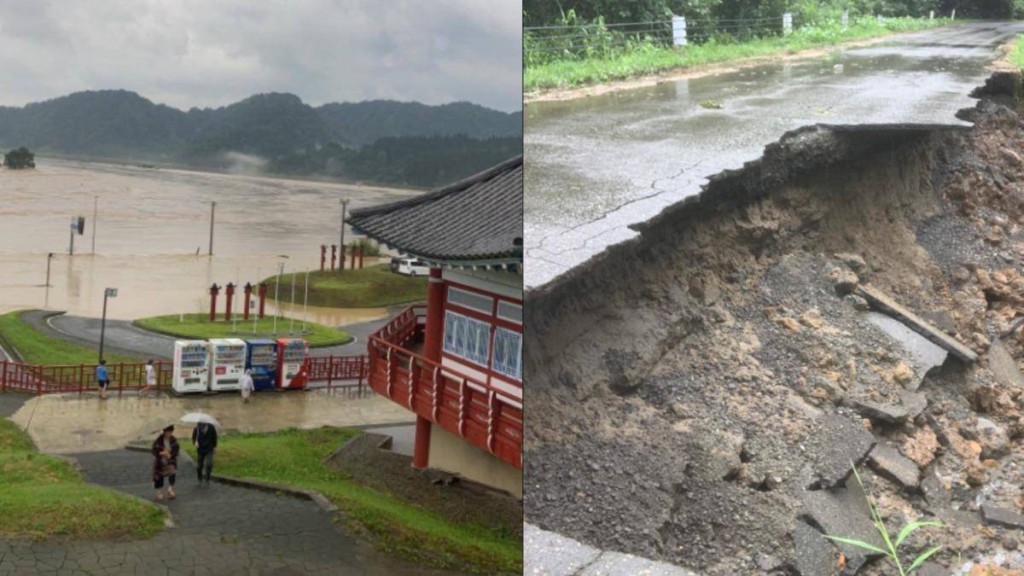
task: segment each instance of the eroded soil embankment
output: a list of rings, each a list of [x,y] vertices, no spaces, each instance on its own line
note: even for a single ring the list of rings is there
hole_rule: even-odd
[[[1018,531],[997,522],[999,513],[1020,512],[1024,497],[1024,417],[1018,407],[1024,396],[1018,365],[1024,356],[1024,335],[1014,321],[1024,316],[1024,159],[1024,128],[1013,103],[1017,77],[1003,77],[989,85],[977,107],[962,114],[976,125],[968,130],[915,127],[844,130],[815,127],[788,134],[758,161],[713,180],[699,199],[677,205],[644,226],[640,239],[610,249],[586,268],[528,295],[526,368],[529,381],[525,505],[528,521],[602,547],[668,560],[710,574],[829,574],[845,563],[846,570],[879,574],[880,566],[848,547],[840,551],[820,538],[821,531],[871,540],[863,502],[849,478],[850,461],[857,462],[892,528],[923,517],[938,517],[946,527],[919,532],[905,543],[909,554],[935,542],[947,546],[936,558],[945,567],[1017,548]],[[978,362],[964,363],[951,357],[935,367],[926,360],[943,350],[909,337],[887,335],[863,298],[849,292],[859,281],[883,292],[979,353]]]

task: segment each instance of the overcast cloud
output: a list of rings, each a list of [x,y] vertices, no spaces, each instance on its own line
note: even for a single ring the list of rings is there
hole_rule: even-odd
[[[124,88],[157,102],[180,108],[222,106],[259,92],[293,92],[309,104],[376,99],[414,100],[430,104],[465,100],[506,111],[521,110],[521,0],[0,0],[0,104],[18,106],[83,90]]]

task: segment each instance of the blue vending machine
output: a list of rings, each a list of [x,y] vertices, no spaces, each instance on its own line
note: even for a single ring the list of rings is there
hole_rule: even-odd
[[[266,339],[247,340],[246,369],[250,370],[254,390],[272,390],[276,388],[277,370],[277,344],[275,340]]]

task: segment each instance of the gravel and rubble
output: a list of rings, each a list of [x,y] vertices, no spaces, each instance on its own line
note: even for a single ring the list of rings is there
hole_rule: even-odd
[[[856,466],[891,533],[911,521],[938,519],[944,526],[919,530],[904,545],[908,557],[937,544],[944,547],[927,569],[935,574],[1023,574],[1019,547],[1024,509],[1024,379],[1020,371],[1024,347],[1024,123],[1018,112],[990,93],[962,116],[976,124],[970,130],[941,130],[908,126],[846,131],[815,126],[784,137],[760,161],[713,179],[701,196],[671,208],[644,226],[638,239],[610,249],[581,273],[528,294],[526,310],[531,343],[525,353],[529,393],[525,464],[526,520],[598,547],[670,562],[706,575],[887,574],[884,563],[824,540],[822,533],[868,540],[877,538],[851,467]],[[872,303],[857,294],[858,286],[870,286],[970,350],[976,361],[932,350],[878,323]]]

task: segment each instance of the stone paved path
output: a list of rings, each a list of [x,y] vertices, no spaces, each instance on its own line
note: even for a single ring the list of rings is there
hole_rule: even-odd
[[[377,553],[367,544],[355,541],[332,516],[307,500],[215,483],[208,486],[198,486],[194,464],[186,457],[179,459],[180,467],[177,484],[178,499],[167,503],[177,525],[148,540],[129,541],[67,542],[57,540],[0,542],[0,575],[23,574],[199,575],[285,575],[316,574],[331,575],[450,574],[409,565]],[[145,453],[118,450],[73,455],[81,463],[86,480],[144,498],[152,498],[152,483],[148,480],[151,457]]]

